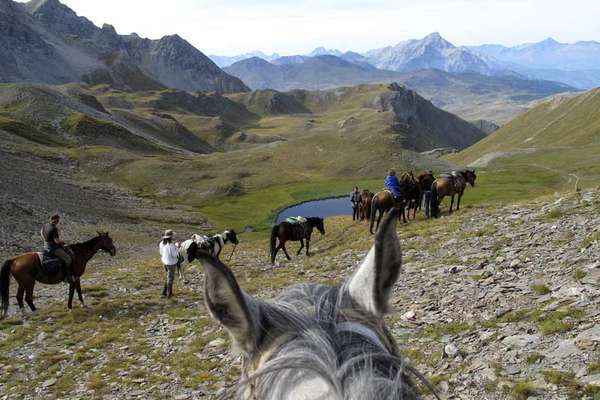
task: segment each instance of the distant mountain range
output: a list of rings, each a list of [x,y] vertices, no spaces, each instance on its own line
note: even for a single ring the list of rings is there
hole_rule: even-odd
[[[91,84],[105,83],[118,88],[137,90],[161,89],[166,87],[192,91],[215,91],[225,93],[249,90],[242,81],[225,73],[206,56],[178,35],[166,36],[158,40],[144,39],[135,34],[119,36],[112,26],[105,24],[101,29],[84,17],[80,17],[72,10],[57,0],[33,0],[27,3],[19,3],[8,0],[0,0],[0,82],[30,81],[54,84],[73,82],[83,82]]]
[[[234,56],[226,56],[210,55],[209,58],[216,64],[221,68],[227,67],[239,61],[255,57],[258,57],[268,61],[272,61],[281,57],[278,53],[274,53],[270,55],[264,53],[260,51],[251,52]]]
[[[410,72],[433,68],[452,73],[474,72],[489,76],[519,75],[523,78],[549,80],[565,83],[576,88],[585,89],[600,86],[600,43],[592,41],[584,41],[571,44],[560,43],[551,38],[538,43],[525,44],[513,47],[490,44],[478,46],[458,47],[447,41],[438,33],[433,33],[421,39],[404,41],[395,45],[368,51],[363,54],[319,47],[306,55],[296,55],[276,58],[276,54],[270,57],[259,57],[276,64],[302,63],[309,57],[322,56],[334,56],[353,63],[368,64],[382,70],[400,72]],[[248,57],[235,57],[236,61],[242,61]]]
[[[397,72],[378,69],[357,56],[352,62],[352,54],[345,53],[340,57],[332,55],[284,57],[269,62],[263,59],[255,57],[238,62],[224,69],[228,73],[238,77],[253,89],[272,89],[284,91],[296,89],[318,90],[369,83],[383,83],[397,81],[416,91],[430,100],[437,106],[469,120],[490,120],[498,124],[503,124],[518,114],[528,109],[528,102],[576,89],[562,83],[540,80],[531,80],[517,74],[492,76],[471,72],[451,73],[436,69],[423,69],[411,72]]]

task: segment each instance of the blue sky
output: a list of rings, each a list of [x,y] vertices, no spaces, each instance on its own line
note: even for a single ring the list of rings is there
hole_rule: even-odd
[[[306,53],[318,46],[360,51],[381,47],[412,38],[419,38],[436,31],[456,45],[495,43],[510,45],[541,40],[551,36],[562,42],[573,42],[579,40],[600,40],[600,0],[377,0],[369,1],[347,0],[271,0],[253,1],[231,0],[227,1],[189,0],[60,0],[80,14],[87,17],[97,24],[112,23],[120,34],[135,32],[144,37],[156,38],[176,32],[207,54],[231,55],[256,50],[286,54]]]

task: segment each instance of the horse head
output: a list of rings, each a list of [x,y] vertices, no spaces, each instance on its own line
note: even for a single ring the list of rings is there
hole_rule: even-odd
[[[99,249],[104,251],[112,256],[116,256],[116,248],[114,245],[112,238],[110,237],[108,232],[103,232],[97,231],[99,240],[97,245]]]
[[[319,232],[323,235],[325,235],[324,220],[323,218],[314,217],[309,219],[311,221],[311,225],[314,227],[316,227]]]
[[[475,186],[475,181],[477,177],[474,169],[472,170],[466,169],[468,170],[463,171],[462,174],[466,181],[473,187]]]
[[[233,229],[232,229],[225,231],[223,236],[229,241],[235,245],[237,245],[239,244],[239,240],[236,233]]]
[[[232,388],[227,398],[272,400],[279,399],[355,399],[400,399],[411,400],[419,398],[413,379],[423,377],[401,357],[398,348],[384,321],[393,287],[401,271],[401,250],[396,231],[397,210],[393,209],[386,216],[375,238],[375,243],[358,269],[342,286],[336,288],[314,283],[304,284],[288,289],[272,301],[261,300],[250,295],[241,289],[232,271],[214,256],[202,255],[201,260],[205,270],[204,298],[211,316],[227,330],[235,347],[242,355],[242,377],[238,385]]]

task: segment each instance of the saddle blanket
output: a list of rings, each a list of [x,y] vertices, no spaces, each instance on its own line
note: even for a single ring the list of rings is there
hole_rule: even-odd
[[[42,252],[38,252],[37,254],[39,258],[42,273],[46,275],[51,275],[57,273],[61,266],[62,262],[59,258],[49,255],[47,251]]]
[[[289,217],[284,221],[291,224],[299,224],[307,222],[307,219],[301,216],[296,216],[298,217]]]

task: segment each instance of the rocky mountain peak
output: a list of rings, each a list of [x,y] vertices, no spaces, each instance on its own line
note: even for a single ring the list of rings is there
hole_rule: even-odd
[[[440,49],[450,49],[455,47],[455,46],[443,38],[437,31],[428,35],[421,40],[424,46],[431,46]]]
[[[39,12],[45,12],[62,8],[68,8],[60,3],[58,0],[32,0],[25,4],[27,11],[33,14]]]

